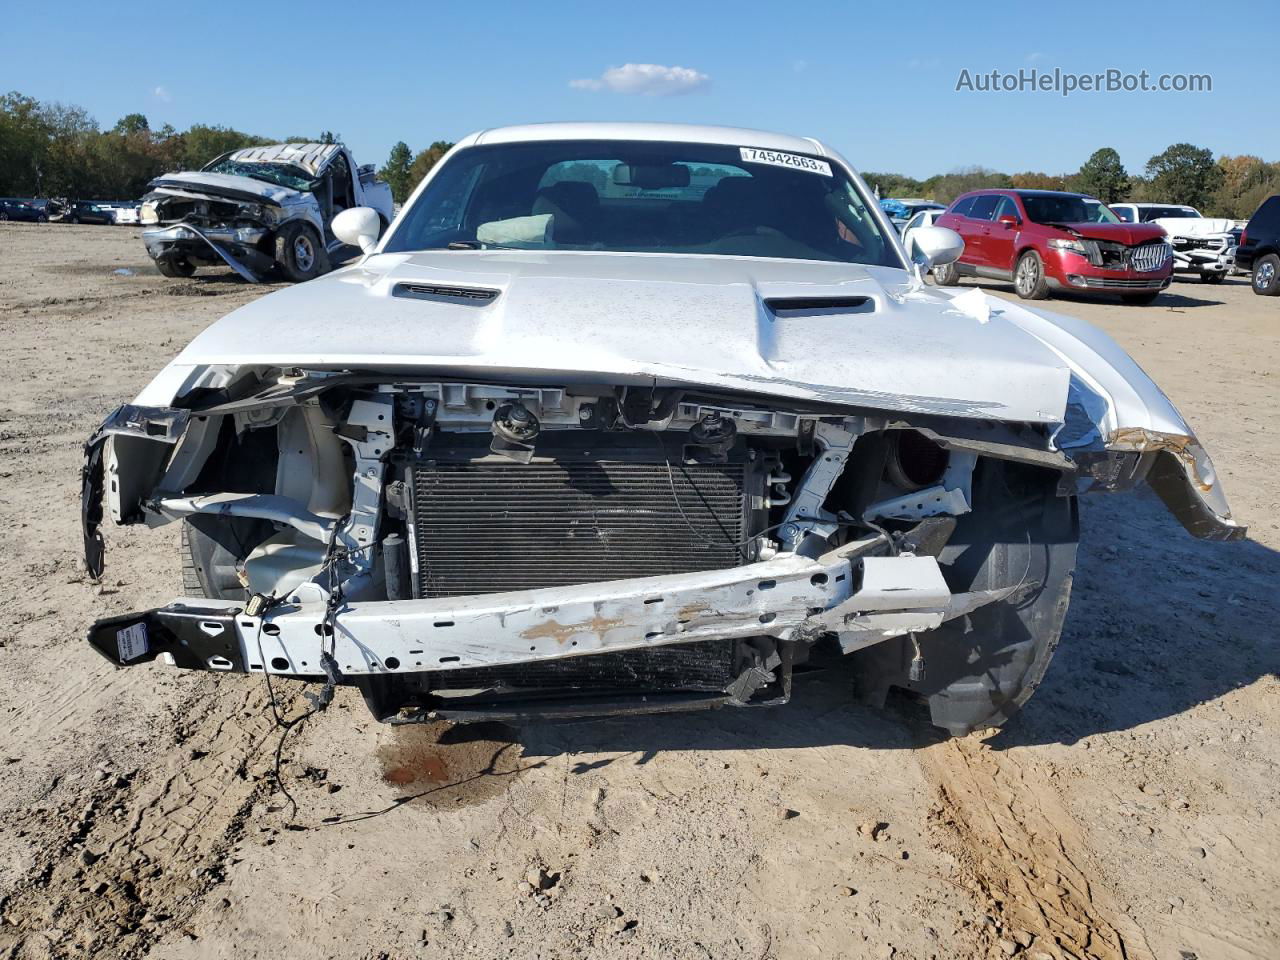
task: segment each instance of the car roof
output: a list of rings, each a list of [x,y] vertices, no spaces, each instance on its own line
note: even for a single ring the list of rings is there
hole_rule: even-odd
[[[306,143],[284,143],[246,148],[230,153],[230,159],[239,162],[284,163],[296,166],[311,174],[318,174],[341,148],[340,144]]]
[[[468,136],[458,143],[459,147],[486,144],[571,140],[622,140],[711,144],[750,147],[828,156],[832,153],[815,139],[750,129],[691,124],[615,122],[554,122],[519,125],[483,130]]]

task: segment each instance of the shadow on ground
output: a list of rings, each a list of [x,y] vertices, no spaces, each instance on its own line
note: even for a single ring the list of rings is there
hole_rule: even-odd
[[[1188,536],[1152,495],[1087,497],[1082,504],[1082,542],[1072,603],[1064,635],[1046,679],[1029,703],[991,741],[996,748],[1045,743],[1072,743],[1095,734],[1131,729],[1181,713],[1280,670],[1280,651],[1275,624],[1280,621],[1280,555],[1256,543],[1207,543]],[[628,762],[644,763],[663,750],[769,749],[843,745],[875,749],[909,749],[945,739],[946,733],[930,725],[924,705],[902,697],[879,711],[854,702],[852,665],[845,664],[797,679],[789,705],[575,722],[529,723],[511,732],[526,757],[578,752],[626,754]],[[603,758],[571,768],[580,773],[617,761]],[[459,725],[442,742],[468,740],[468,727]]]

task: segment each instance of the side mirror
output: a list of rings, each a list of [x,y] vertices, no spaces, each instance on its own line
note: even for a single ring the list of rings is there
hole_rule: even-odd
[[[998,222],[1004,225],[1007,229],[1011,229],[1015,227],[1019,224],[1018,218],[1012,215],[1006,214],[998,217]]]
[[[964,241],[958,233],[948,228],[935,226],[922,226],[911,230],[909,254],[913,262],[919,264],[923,269],[952,263],[960,257],[964,250]]]
[[[332,220],[331,229],[335,236],[344,243],[359,247],[363,253],[370,253],[376,247],[381,227],[381,223],[378,213],[370,207],[354,207],[341,212]]]

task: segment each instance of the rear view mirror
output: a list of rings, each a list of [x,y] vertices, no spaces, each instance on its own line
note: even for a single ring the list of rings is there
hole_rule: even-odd
[[[363,253],[368,254],[376,247],[381,227],[380,217],[374,209],[367,207],[355,207],[343,211],[333,218],[331,226],[334,235],[345,244],[359,247]]]
[[[919,264],[923,269],[952,263],[962,255],[964,248],[964,241],[958,233],[945,227],[931,226],[921,226],[910,231],[910,244],[911,248],[908,252],[913,262]]]
[[[640,164],[620,163],[614,167],[612,177],[613,183],[622,186],[630,186],[642,189],[655,189],[685,187],[690,184],[690,167],[676,164]]]
[[[1017,226],[1019,222],[1018,218],[1009,214],[1005,214],[998,217],[998,222],[1002,224],[1007,228],[1011,228]]]

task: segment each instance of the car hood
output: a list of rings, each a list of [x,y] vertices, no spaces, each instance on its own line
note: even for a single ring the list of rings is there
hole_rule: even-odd
[[[952,304],[952,294],[925,287],[911,290],[905,271],[837,263],[651,254],[441,251],[412,254],[381,254],[322,278],[269,295],[235,311],[201,333],[175,361],[175,365],[264,365],[445,373],[453,377],[552,383],[599,382],[702,386],[849,406],[1025,422],[1059,422],[1065,408],[1069,369],[1053,350],[994,311],[978,319]],[[407,296],[406,285],[475,288],[497,292],[489,302]],[[771,310],[768,302],[786,298],[840,298],[856,306]]]
[[[1228,219],[1218,218],[1160,218],[1149,222],[1161,227],[1169,236],[1194,237],[1220,236],[1231,232],[1234,227],[1234,222]]]
[[[1162,238],[1166,234],[1163,229],[1153,224],[1113,224],[1088,222],[1067,225],[1068,231],[1087,238],[1114,242],[1130,246]]]
[[[200,171],[189,171],[164,174],[149,185],[158,192],[198,194],[243,201],[256,198],[282,205],[305,195],[302,192],[248,177]]]

